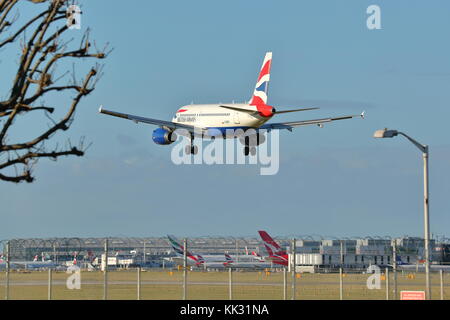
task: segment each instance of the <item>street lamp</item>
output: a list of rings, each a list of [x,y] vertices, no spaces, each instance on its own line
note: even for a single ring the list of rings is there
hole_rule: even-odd
[[[404,136],[418,148],[421,150],[423,158],[424,165],[423,169],[424,179],[424,241],[425,261],[426,283],[426,295],[427,299],[431,299],[430,278],[429,268],[430,261],[430,257],[429,250],[430,252],[429,241],[430,237],[429,224],[429,193],[428,186],[429,188],[428,175],[428,167],[429,149],[427,145],[423,145],[404,133],[396,130],[389,130],[386,128],[381,130],[377,130],[374,134],[374,138],[391,138],[400,135]]]

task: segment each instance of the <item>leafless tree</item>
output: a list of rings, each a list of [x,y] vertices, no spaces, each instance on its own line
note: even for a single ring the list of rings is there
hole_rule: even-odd
[[[80,35],[80,45],[72,45],[74,38],[67,39],[71,32],[81,32],[72,30],[68,21],[71,16],[68,9],[72,2],[60,0],[0,0],[0,81],[5,82],[5,76],[2,70],[5,63],[17,65],[17,72],[13,73],[11,86],[0,88],[0,180],[15,182],[32,182],[34,179],[32,170],[39,159],[44,158],[55,160],[62,156],[83,156],[86,149],[82,138],[75,147],[67,139],[62,147],[55,140],[54,136],[68,130],[73,122],[76,109],[81,99],[93,91],[101,73],[101,65],[96,63],[89,69],[85,67],[83,79],[76,79],[75,70],[80,71],[77,61],[85,65],[84,58],[103,59],[108,55],[107,46],[99,49],[89,41],[89,30]],[[16,127],[26,116],[39,116],[39,132],[32,137],[23,139],[23,133],[17,139]],[[31,6],[36,15],[25,19],[21,18],[21,9],[23,5]],[[59,102],[52,106],[46,104],[45,99],[61,100],[53,98],[55,94],[69,101],[63,103]],[[64,73],[56,75],[58,62],[64,66],[73,65]],[[53,119],[54,112],[63,115],[57,120]],[[45,142],[55,144],[49,148]],[[65,85],[60,83],[66,81]]]

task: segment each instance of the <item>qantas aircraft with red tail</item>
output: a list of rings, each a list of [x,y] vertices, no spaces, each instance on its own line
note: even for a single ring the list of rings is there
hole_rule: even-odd
[[[258,231],[259,234],[264,243],[265,248],[268,254],[268,258],[266,258],[266,260],[270,260],[272,263],[281,265],[286,266],[288,265],[288,256],[287,252],[283,250],[277,242],[272,239],[269,234],[265,231]]]
[[[111,111],[104,109],[100,106],[99,112],[105,114],[134,121],[158,126],[153,132],[152,138],[155,143],[161,145],[169,145],[177,140],[176,129],[184,129],[183,134],[190,139],[190,145],[186,146],[185,154],[198,154],[198,147],[194,143],[194,137],[237,138],[244,146],[244,152],[246,156],[256,154],[256,147],[266,141],[264,131],[287,129],[291,132],[294,127],[309,125],[317,125],[321,128],[324,123],[358,117],[364,118],[364,112],[357,115],[349,115],[308,120],[303,120],[284,122],[267,123],[274,115],[318,109],[314,107],[280,110],[268,104],[268,91],[272,61],[272,52],[267,52],[264,59],[251,99],[246,103],[193,104],[182,106],[175,114],[172,121],[160,120]]]

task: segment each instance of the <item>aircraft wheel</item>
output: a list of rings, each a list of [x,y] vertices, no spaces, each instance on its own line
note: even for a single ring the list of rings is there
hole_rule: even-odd
[[[185,149],[185,153],[188,155],[192,154],[191,153],[191,146],[186,146]]]
[[[192,146],[191,148],[191,152],[194,156],[195,155],[198,153],[198,146]]]
[[[249,146],[245,146],[244,149],[244,155],[247,156],[249,155],[250,151],[250,150]]]
[[[251,147],[250,150],[250,154],[253,156],[257,155],[256,154],[256,147]]]

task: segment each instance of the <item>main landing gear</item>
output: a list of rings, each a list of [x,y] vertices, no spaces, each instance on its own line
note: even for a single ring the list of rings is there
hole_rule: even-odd
[[[188,155],[192,154],[195,155],[198,153],[198,147],[193,144],[194,142],[194,137],[192,134],[190,140],[191,143],[185,147],[185,153]]]
[[[256,147],[258,144],[259,137],[257,137],[258,139],[257,141],[254,137],[246,136],[245,136],[243,140],[240,141],[244,144],[244,155],[248,157],[250,153],[253,156],[257,155],[256,154]]]
[[[264,136],[257,136],[256,141],[253,140],[256,139],[252,137],[252,139],[247,136],[241,141],[244,145],[244,147],[243,151],[245,156],[255,156],[257,152],[256,146],[264,142],[265,141]],[[190,155],[196,155],[198,152],[198,147],[194,145],[194,137],[195,136],[191,135],[190,140],[190,144],[186,146],[185,147],[185,154]]]
[[[253,156],[257,155],[256,154],[256,147],[254,146],[245,145],[244,150],[244,155],[247,156],[250,154]]]

